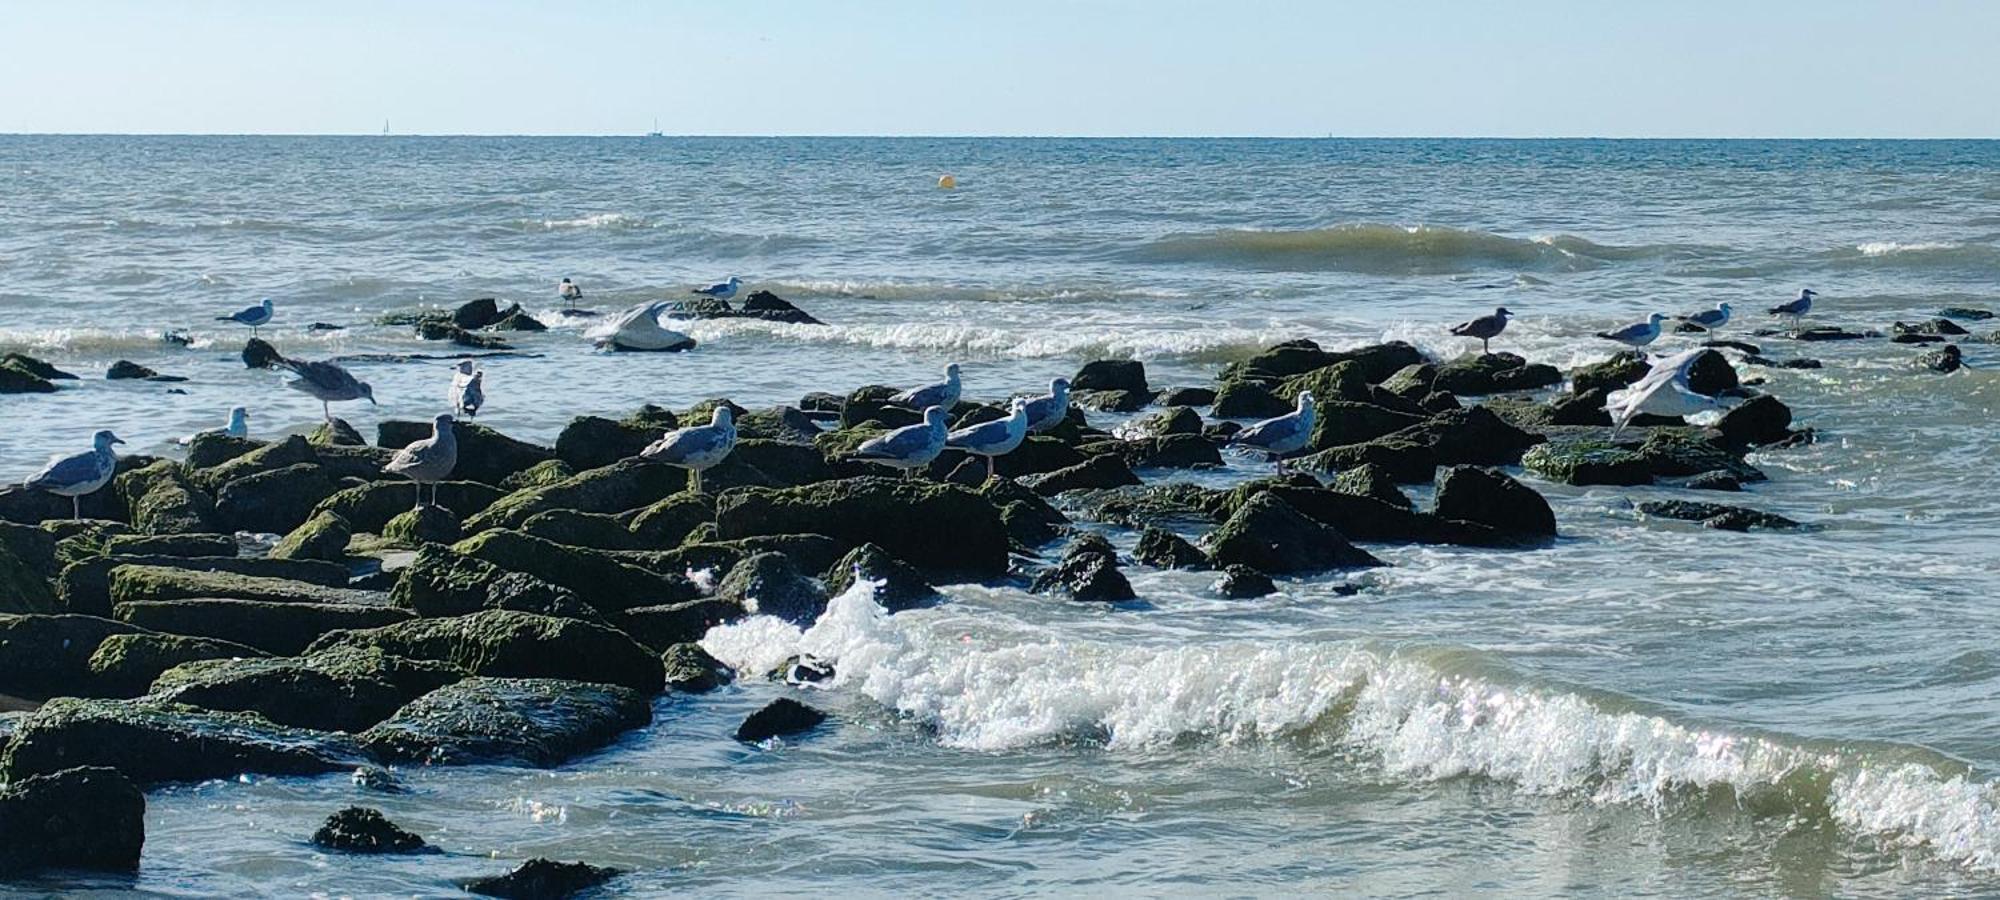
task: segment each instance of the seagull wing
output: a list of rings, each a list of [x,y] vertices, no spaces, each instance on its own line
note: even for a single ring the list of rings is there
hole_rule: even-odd
[[[900,428],[865,442],[856,449],[854,456],[862,458],[879,458],[898,459],[910,456],[923,447],[928,439],[928,425],[918,424]]]
[[[41,470],[24,482],[25,486],[33,488],[59,488],[91,482],[103,475],[97,455],[93,452],[85,452],[52,460]]]

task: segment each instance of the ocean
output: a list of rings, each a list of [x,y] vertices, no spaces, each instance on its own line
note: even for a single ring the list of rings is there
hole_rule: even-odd
[[[882,617],[864,595],[846,595],[805,634],[764,620],[711,633],[710,650],[737,660],[783,659],[802,647],[835,662],[840,677],[809,699],[837,714],[837,725],[775,749],[736,744],[734,723],[788,687],[743,682],[712,696],[660,698],[652,726],[554,771],[485,767],[403,770],[407,794],[360,795],[346,778],[247,777],[151,791],[144,863],[134,878],[49,874],[4,889],[198,895],[428,895],[534,855],[633,869],[616,887],[634,894],[1292,895],[1879,896],[2000,891],[2000,650],[1995,347],[1965,340],[1970,370],[1946,377],[1911,368],[1918,349],[1879,340],[1814,344],[1755,338],[1771,356],[1820,358],[1823,369],[1743,367],[1819,433],[1816,444],[1754,455],[1771,480],[1727,499],[1817,525],[1811,532],[1736,534],[1640,517],[1638,501],[1687,497],[1679,488],[1572,487],[1527,479],[1553,503],[1563,537],[1539,550],[1373,547],[1391,568],[1293,581],[1263,600],[1219,600],[1210,574],[1127,569],[1143,602],[1108,609],[997,586],[952,586],[939,607]],[[382,404],[335,410],[361,428],[438,412],[447,378],[443,362],[395,361],[394,354],[450,352],[376,318],[490,296],[543,313],[554,329],[511,339],[527,356],[488,361],[483,425],[547,442],[573,417],[726,397],[753,408],[872,383],[919,384],[959,361],[973,399],[1031,391],[1095,358],[1140,358],[1155,386],[1208,385],[1221,365],[1293,337],[1339,348],[1397,338],[1444,358],[1470,349],[1444,327],[1503,305],[1520,316],[1494,347],[1567,368],[1612,354],[1595,330],[1731,302],[1739,338],[1803,286],[1821,292],[1812,322],[1881,330],[1955,306],[2000,310],[2000,142],[0,136],[0,349],[40,356],[83,377],[56,394],[0,397],[0,482],[15,482],[107,426],[148,454],[247,405],[255,436],[306,431],[319,404],[238,361],[245,329],[213,319],[271,296],[279,313],[262,334],[290,356],[351,356]],[[554,312],[556,279],[573,277],[600,311],[675,296],[733,274],[824,319],[826,327],[734,320],[690,322],[691,354],[603,354]],[[325,855],[304,840],[329,812],[355,801],[375,805],[447,852],[394,859]],[[1227,469],[1163,476],[1225,486],[1269,471],[1260,460],[1233,456]],[[169,384],[103,379],[120,358],[190,380]]]

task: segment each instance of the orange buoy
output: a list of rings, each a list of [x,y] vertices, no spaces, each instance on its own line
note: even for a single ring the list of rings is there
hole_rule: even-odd
[[[957,184],[955,177],[949,174],[945,174],[939,178],[937,184],[938,188],[947,190],[956,188]]]

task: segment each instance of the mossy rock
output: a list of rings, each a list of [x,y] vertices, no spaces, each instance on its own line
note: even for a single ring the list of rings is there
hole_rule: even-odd
[[[479,534],[453,546],[455,551],[510,570],[524,572],[568,590],[585,603],[602,612],[610,613],[637,606],[684,601],[698,596],[699,591],[687,578],[677,573],[661,573],[633,565],[608,552],[568,546],[508,529],[497,529]]]
[[[612,465],[583,472],[552,485],[518,491],[501,498],[484,511],[466,521],[465,532],[473,534],[495,528],[517,528],[535,514],[553,509],[564,509],[581,512],[617,513],[650,505],[678,492],[687,485],[687,474],[681,469],[635,460],[624,460]]]
[[[392,518],[383,526],[382,536],[391,546],[414,548],[430,544],[449,545],[460,539],[462,532],[459,520],[450,510],[440,506],[424,505],[406,511]]]
[[[427,765],[492,764],[552,767],[605,745],[623,733],[651,722],[650,693],[610,684],[551,679],[478,677],[440,688],[414,701],[360,736],[361,743],[378,759]]]
[[[142,785],[236,778],[244,774],[317,775],[350,769],[362,754],[357,743],[331,735],[281,727],[255,715],[216,712],[154,701],[57,698],[20,721],[0,763],[0,772],[10,781],[78,766],[106,766]]]
[[[1552,481],[1573,485],[1611,485],[1626,486],[1651,484],[1653,480],[1652,467],[1644,456],[1597,440],[1546,444],[1531,449],[1522,459],[1522,464],[1529,472]]]
[[[385,602],[378,593],[217,571],[206,571],[158,566],[124,565],[111,570],[110,597],[113,604],[137,602],[190,599],[238,599],[283,602],[370,604]]]
[[[424,546],[408,566],[403,568],[390,595],[393,604],[429,618],[466,615],[488,609],[506,609],[602,622],[602,616],[567,590],[523,572],[508,570],[439,545]]]
[[[180,665],[202,660],[264,657],[264,652],[242,644],[207,638],[136,631],[105,636],[87,662],[93,696],[134,697],[146,693],[161,673]]]
[[[327,731],[359,732],[389,717],[405,704],[430,691],[463,678],[464,673],[446,662],[407,659],[367,648],[338,647],[300,657],[217,659],[190,662],[163,672],[153,684],[151,693],[159,699],[213,710],[257,713],[280,725]]]
[[[346,549],[352,537],[352,530],[347,520],[332,512],[320,511],[283,538],[269,553],[270,558],[285,560],[307,559],[339,562],[346,558]]]
[[[1384,565],[1379,559],[1352,545],[1337,531],[1312,519],[1266,492],[1253,497],[1205,538],[1212,564],[1219,569],[1237,563],[1270,574],[1309,574],[1333,570],[1379,566]]]
[[[631,515],[627,528],[642,542],[649,546],[666,548],[682,544],[698,526],[714,521],[714,495],[683,492],[669,497],[637,511]]]
[[[346,566],[322,561],[235,557],[205,557],[193,558],[153,555],[134,556],[117,555],[83,560],[65,567],[55,581],[57,601],[64,611],[109,617],[111,610],[110,587],[111,572],[122,566],[137,565],[229,573],[302,582],[329,587],[339,587],[348,584],[349,574]]]
[[[466,616],[416,619],[384,627],[327,634],[310,648],[312,653],[341,647],[375,649],[402,657],[442,661],[479,676],[569,679],[623,685],[650,695],[664,684],[660,658],[622,632],[600,624],[508,610],[488,610]]]
[[[552,485],[571,478],[577,471],[559,459],[552,459],[540,462],[528,468],[509,476],[500,483],[499,487],[505,491],[510,492]]]
[[[227,599],[191,599],[183,600],[121,603],[113,608],[115,619],[160,632],[230,641],[278,655],[295,655],[324,635],[336,631],[382,627],[411,619],[411,612],[393,607],[299,602],[281,602]]]
[[[856,545],[872,542],[926,571],[952,573],[977,578],[996,577],[1007,571],[1008,533],[994,502],[962,487],[867,476],[787,489],[745,488],[728,491],[717,499],[717,534],[726,540],[781,534],[821,534]]]
[[[342,516],[356,532],[380,533],[391,519],[412,509],[416,504],[418,486],[410,481],[394,480],[373,482],[343,489],[321,501],[314,513],[329,512]],[[423,495],[427,500],[435,487],[437,503],[463,519],[479,514],[504,495],[500,489],[474,481],[449,481],[423,487]]]
[[[144,630],[125,623],[91,616],[54,614],[0,614],[0,694],[35,697],[88,692],[90,677],[89,661],[102,642],[115,635],[140,633]]]
[[[142,468],[118,475],[111,488],[124,502],[133,525],[142,532],[159,535],[196,532],[211,533],[219,531],[219,521],[213,498],[184,474],[184,469],[179,464],[163,460]]]

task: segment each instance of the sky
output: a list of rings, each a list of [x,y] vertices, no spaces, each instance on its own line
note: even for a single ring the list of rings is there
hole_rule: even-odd
[[[0,132],[167,133],[379,133],[470,134],[637,134],[657,128],[669,134],[794,135],[1809,137],[2000,137],[2000,3],[1983,0],[1595,0],[1407,0],[1267,2],[1263,0],[1025,0],[904,2],[769,0],[513,2],[248,2],[244,0],[0,0]]]

